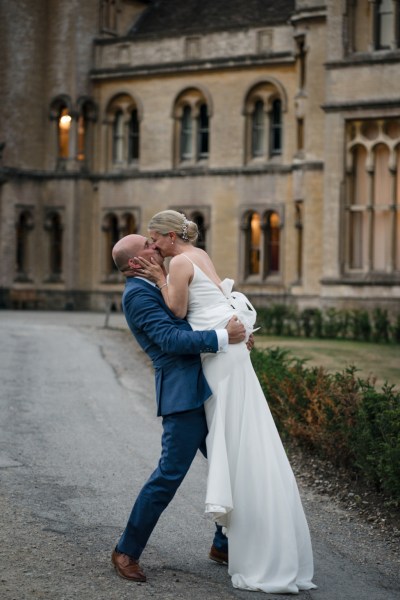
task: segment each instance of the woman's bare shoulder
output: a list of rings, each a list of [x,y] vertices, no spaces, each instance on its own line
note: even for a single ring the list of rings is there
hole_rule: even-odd
[[[169,271],[171,274],[171,268],[175,272],[184,272],[191,273],[193,270],[193,261],[183,254],[187,253],[182,253],[175,256],[170,260],[169,265]]]
[[[188,256],[209,278],[217,283],[221,281],[217,273],[214,265],[209,255],[203,250],[199,248],[193,248],[193,250]]]

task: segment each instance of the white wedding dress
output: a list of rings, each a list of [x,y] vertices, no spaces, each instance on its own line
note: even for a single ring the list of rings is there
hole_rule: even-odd
[[[217,522],[225,527],[229,542],[229,573],[235,588],[273,593],[292,593],[317,587],[312,583],[313,571],[313,558],[310,537],[296,482],[264,395],[250,360],[250,354],[244,343],[229,345],[229,352],[202,355],[204,373],[214,395],[206,402],[205,407],[209,430],[207,445],[209,469],[206,498],[206,510]],[[194,275],[189,287],[188,320],[193,329],[200,330],[225,327],[230,317],[236,313],[249,331],[253,329],[256,312],[243,294],[231,292],[233,280],[224,280],[219,288],[194,263]]]

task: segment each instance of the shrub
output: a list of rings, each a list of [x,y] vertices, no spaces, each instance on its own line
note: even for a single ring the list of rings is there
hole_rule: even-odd
[[[362,471],[364,478],[373,483],[378,490],[382,490],[400,498],[400,394],[396,393],[393,386],[385,385],[380,393],[370,384],[364,382],[362,386],[363,390],[363,401],[360,405],[355,426],[354,435],[351,439],[351,443],[355,457],[355,465]]]
[[[269,307],[257,309],[257,326],[261,326],[261,333],[265,335],[275,335],[279,336],[283,335],[287,336],[300,335],[301,333],[299,325],[298,313],[296,308],[282,304],[273,304]]]
[[[316,308],[307,308],[302,311],[300,317],[302,324],[304,332],[305,337],[315,337],[319,338],[323,337],[323,319],[321,310]]]
[[[373,311],[373,341],[377,342],[383,341],[388,343],[389,339],[390,323],[388,316],[387,310],[379,308],[375,308]]]
[[[301,329],[298,310],[292,306],[287,306],[286,313],[284,319],[284,336],[301,336]]]
[[[340,338],[362,341],[389,342],[400,343],[400,316],[399,314],[391,325],[387,310],[376,308],[372,313],[372,325],[370,314],[365,309],[345,310],[329,308],[324,312],[317,308],[306,308],[300,312],[293,306],[282,304],[272,304],[271,306],[258,309],[257,325],[261,327],[261,333],[265,335],[310,337],[335,339]]]
[[[396,319],[391,329],[391,334],[392,338],[395,343],[400,343],[400,314],[398,315],[397,315]]]
[[[341,311],[339,311],[334,308],[328,308],[324,315],[323,326],[323,336],[326,338],[334,338],[343,337],[343,323],[344,323]]]
[[[353,339],[358,340],[365,341],[369,341],[371,336],[371,326],[369,314],[366,310],[354,310],[351,314],[351,323],[352,335]]]
[[[335,374],[328,374],[322,368],[306,367],[305,362],[294,358],[287,350],[272,348],[265,350],[252,350],[252,361],[279,431],[283,438],[297,441],[303,446],[336,464],[358,472],[361,477],[400,500],[400,394],[386,385],[381,392],[377,391],[369,380],[363,381],[356,376],[356,370],[353,366]]]
[[[272,335],[272,313],[269,307],[263,308],[257,308],[257,324],[261,329],[261,333],[265,335]]]

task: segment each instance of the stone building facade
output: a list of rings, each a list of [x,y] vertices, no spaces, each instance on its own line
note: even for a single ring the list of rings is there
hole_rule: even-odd
[[[110,249],[118,238],[133,231],[145,234],[150,216],[166,208],[177,208],[197,222],[202,234],[200,244],[209,252],[221,276],[231,277],[258,307],[273,302],[293,303],[299,306],[383,306],[396,310],[400,294],[400,0],[218,0],[164,0],[160,2],[132,0],[22,0],[0,4],[0,29],[2,100],[0,134],[0,305],[100,310],[122,290],[122,280],[112,264]]]

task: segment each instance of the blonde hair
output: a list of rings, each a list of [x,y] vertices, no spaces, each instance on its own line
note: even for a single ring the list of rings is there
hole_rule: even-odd
[[[166,235],[170,232],[176,233],[183,241],[192,243],[196,242],[199,234],[197,224],[194,222],[186,219],[185,215],[173,210],[165,210],[154,215],[151,219],[148,225],[148,230],[153,230],[162,235]]]

